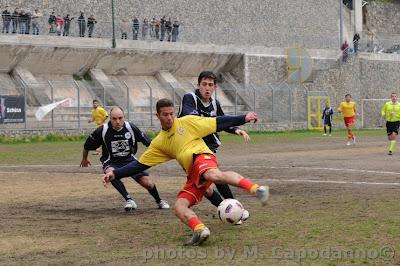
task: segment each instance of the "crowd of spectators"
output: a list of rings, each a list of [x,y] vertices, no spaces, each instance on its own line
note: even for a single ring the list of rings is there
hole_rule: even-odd
[[[80,37],[93,37],[95,26],[98,22],[93,14],[86,18],[84,12],[80,12],[80,15],[76,18],[67,13],[64,17],[52,10],[47,20],[48,34],[45,23],[46,19],[40,11],[36,8],[33,12],[16,7],[13,11],[7,6],[1,11],[2,19],[2,34],[30,34],[37,35],[45,33],[46,34],[61,36],[69,36],[72,23],[75,19],[77,34]],[[147,17],[140,21],[137,16],[129,19],[116,20],[116,31],[120,30],[121,39],[127,39],[131,36],[132,40],[150,40],[169,41],[176,42],[178,38],[180,23],[175,17],[173,20],[164,16],[159,19],[153,17],[150,21]]]

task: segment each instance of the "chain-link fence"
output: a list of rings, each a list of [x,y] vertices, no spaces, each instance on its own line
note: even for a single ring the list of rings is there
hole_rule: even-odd
[[[127,120],[132,121],[139,126],[152,127],[160,125],[155,116],[155,103],[162,98],[172,98],[178,113],[183,94],[194,90],[194,86],[178,87],[174,84],[161,84],[152,78],[136,80],[120,80],[115,78],[110,85],[105,86],[95,82],[86,80],[59,81],[47,80],[33,84],[23,84],[12,91],[5,91],[0,89],[0,110],[3,111],[0,121],[0,130],[15,129],[78,129],[93,128],[93,124],[88,123],[91,118],[92,101],[97,98],[108,112],[112,106],[119,106],[123,108]],[[241,114],[251,111],[256,111],[259,116],[259,125],[284,124],[288,127],[299,125],[304,128],[307,123],[307,90],[301,85],[293,86],[287,83],[275,84],[270,84],[263,86],[243,86],[233,85],[227,82],[221,83],[214,96],[220,101],[224,114]],[[42,119],[38,121],[37,114],[40,108],[48,111],[47,106],[54,106]],[[16,120],[17,114],[15,108],[20,108],[22,119]],[[18,103],[10,101],[9,97],[19,99]]]

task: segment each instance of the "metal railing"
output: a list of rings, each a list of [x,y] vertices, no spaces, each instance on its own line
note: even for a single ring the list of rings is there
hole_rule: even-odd
[[[90,81],[83,80],[75,81],[63,81],[47,80],[33,84],[25,84],[12,90],[5,91],[0,89],[0,98],[5,95],[15,95],[24,96],[25,121],[21,123],[0,123],[0,130],[25,129],[82,129],[95,127],[87,122],[91,117],[91,103],[93,99],[98,99],[108,112],[112,106],[119,106],[124,109],[126,118],[140,126],[150,127],[159,126],[155,119],[155,105],[158,100],[166,97],[174,100],[176,111],[178,112],[183,93],[193,91],[193,87],[188,87],[178,90],[173,86],[162,87],[153,81],[144,79],[134,84],[121,80],[114,80],[112,86],[105,87]],[[288,84],[270,84],[263,86],[233,86],[227,83],[221,83],[215,96],[220,102],[225,114],[240,114],[250,111],[256,111],[259,115],[259,125],[268,125],[281,123],[289,126],[298,123],[306,125],[307,121],[307,90],[302,86],[292,86]],[[60,105],[47,114],[41,121],[36,119],[35,114],[40,107],[62,100],[70,97],[68,105]]]

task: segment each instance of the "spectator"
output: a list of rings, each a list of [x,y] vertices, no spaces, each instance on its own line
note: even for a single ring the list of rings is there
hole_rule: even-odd
[[[32,22],[32,34],[35,35],[39,35],[39,18],[43,16],[42,15],[37,8],[36,8],[32,14],[31,20]]]
[[[149,22],[147,18],[144,18],[142,26],[142,39],[145,40],[149,29]]]
[[[165,16],[163,16],[160,21],[161,34],[160,41],[163,41],[165,37],[165,33],[166,27],[165,28],[166,24],[166,21]]]
[[[2,33],[9,33],[9,29],[11,18],[11,14],[8,10],[8,6],[6,6],[4,11],[2,13],[2,18],[3,24]]]
[[[140,25],[139,21],[137,17],[133,17],[135,18],[131,21],[133,22],[132,26],[133,36],[133,40],[137,40],[138,38],[139,29]]]
[[[77,21],[78,21],[79,32],[79,36],[82,37],[86,36],[85,35],[86,27],[86,20],[84,16],[84,12],[80,12],[80,16],[79,16]]]
[[[94,17],[94,15],[90,15],[90,16],[87,21],[88,33],[88,37],[91,38],[94,30],[94,27],[97,22],[97,21]]]
[[[20,14],[19,15],[19,23],[18,21],[19,27],[19,33],[21,34],[25,34],[26,32],[26,24],[27,16],[24,10],[21,10]]]
[[[167,41],[170,42],[171,40],[172,29],[172,25],[171,18],[168,18],[168,19],[165,24],[166,31],[167,35]]]
[[[161,37],[159,35],[160,29],[160,20],[156,19],[155,24],[155,37],[157,40]]]
[[[30,11],[27,11],[25,15],[26,16],[25,23],[26,24],[25,29],[25,34],[30,34],[31,23],[31,19],[32,15]]]
[[[120,23],[121,39],[127,39],[127,37],[129,29],[129,24],[127,20],[126,19],[122,19],[121,23]]]
[[[12,32],[13,34],[17,33],[19,18],[20,12],[18,6],[14,11],[11,17],[12,24],[13,28]]]
[[[344,40],[346,41],[342,44],[341,49],[343,55],[342,60],[344,62],[346,62],[348,58],[349,47],[349,43],[348,45],[347,40]]]
[[[75,17],[70,17],[70,15],[68,14],[63,18],[64,22],[64,27],[63,36],[68,36],[69,34],[69,33],[71,22],[74,18]]]
[[[353,41],[354,53],[358,53],[358,46],[360,38],[360,35],[357,33],[356,33],[353,38]]]
[[[48,19],[49,27],[49,33],[54,33],[55,31],[56,15],[55,17],[54,11],[52,11]]]
[[[176,42],[177,40],[177,38],[179,34],[179,26],[180,26],[179,22],[175,17],[174,22],[172,26],[172,42]]]
[[[150,23],[150,37],[153,38],[155,37],[155,31],[156,19],[157,18],[153,17]]]
[[[57,15],[55,23],[56,25],[56,32],[57,36],[61,36],[61,33],[63,29],[64,23],[64,21],[62,17],[60,16],[62,15]]]

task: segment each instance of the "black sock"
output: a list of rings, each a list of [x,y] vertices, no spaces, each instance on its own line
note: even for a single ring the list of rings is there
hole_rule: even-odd
[[[229,199],[227,198],[233,199],[234,197],[229,187],[229,185],[225,184],[215,184],[218,190],[218,191],[224,199]]]
[[[123,196],[125,200],[132,199],[131,197],[127,191],[122,181],[118,179],[114,179],[111,183],[116,190]]]
[[[206,196],[206,197],[214,206],[218,207],[219,205],[223,200],[219,193],[214,190],[213,189],[213,194],[210,196]]]
[[[156,185],[154,185],[153,188],[149,189],[148,190],[148,191],[153,197],[158,204],[161,200],[161,199],[157,190]]]
[[[326,126],[324,126],[324,132],[326,135]]]
[[[330,126],[329,128],[329,134],[331,134],[331,132],[332,128]]]

